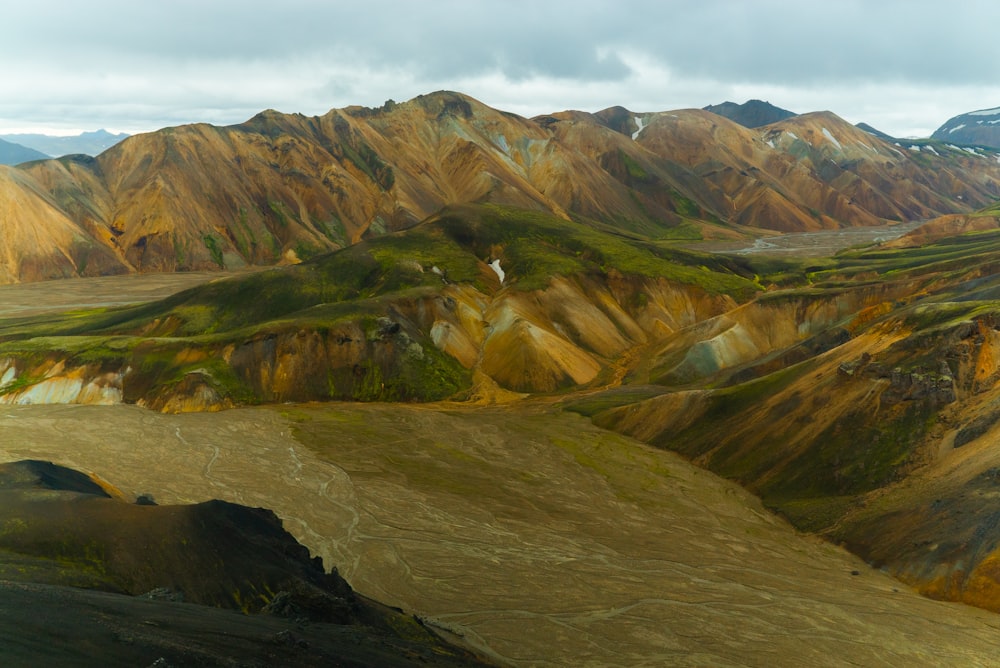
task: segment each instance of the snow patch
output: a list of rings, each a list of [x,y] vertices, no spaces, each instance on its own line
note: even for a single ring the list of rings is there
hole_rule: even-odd
[[[842,150],[843,148],[841,144],[837,140],[827,128],[823,127],[822,130],[823,135],[839,149]]]
[[[768,145],[773,149],[775,148],[775,144],[774,144],[773,140],[767,140],[766,143]]]
[[[505,273],[501,266],[501,261],[498,259],[493,259],[489,264],[490,267],[497,275],[502,286],[505,279]]]
[[[642,131],[647,125],[642,117],[634,117],[634,121],[637,127],[637,131],[633,132],[631,136],[633,140],[636,140]]]
[[[995,108],[993,109],[983,110],[971,112],[966,115],[973,116],[979,116],[996,115],[1000,114],[1000,108]]]
[[[966,127],[966,124],[960,124],[956,126],[955,127],[948,130],[949,133],[954,133],[954,132]]]
[[[924,149],[936,155],[940,156],[940,155],[932,146],[928,145],[924,147]]]
[[[912,145],[907,148],[911,151],[917,152],[921,152],[921,147],[917,145]]]
[[[785,131],[786,133],[787,134],[793,138],[793,140],[798,140],[799,138],[796,134],[790,131]]]

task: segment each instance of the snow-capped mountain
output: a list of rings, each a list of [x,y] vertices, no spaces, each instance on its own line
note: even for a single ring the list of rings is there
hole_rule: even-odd
[[[953,143],[982,145],[992,147],[1000,147],[1000,107],[974,111],[951,118],[933,133],[932,138]]]

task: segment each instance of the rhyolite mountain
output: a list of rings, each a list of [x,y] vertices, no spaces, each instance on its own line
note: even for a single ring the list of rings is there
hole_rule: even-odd
[[[968,145],[984,146],[995,148],[1000,147],[1000,107],[969,112],[956,116],[948,120],[932,134],[932,138],[940,141]]]
[[[49,156],[36,150],[12,141],[6,141],[0,138],[0,165],[15,165],[33,160],[45,159]]]
[[[0,138],[12,142],[28,147],[42,154],[38,157],[58,157],[75,154],[81,154],[95,156],[99,154],[128,137],[128,133],[112,133],[104,129],[100,129],[95,131],[83,132],[77,135],[64,136],[29,133],[3,134]]]
[[[236,126],[190,125],[131,137],[96,157],[74,156],[0,170],[0,202],[7,241],[0,263],[0,282],[129,272],[174,271],[296,262],[377,235],[408,228],[449,205],[486,202],[544,212],[582,224],[603,225],[657,239],[698,239],[869,225],[975,211],[1000,194],[1000,164],[990,152],[974,154],[947,147],[916,153],[871,136],[830,113],[805,114],[753,130],[701,109],[639,114],[617,107],[599,113],[565,112],[529,119],[495,110],[459,93],[441,92],[373,109],[349,106],[315,118],[268,111]]]
[[[774,123],[793,117],[796,113],[776,106],[764,101],[754,99],[741,104],[728,101],[719,104],[706,106],[704,110],[720,115],[748,128],[755,128]]]

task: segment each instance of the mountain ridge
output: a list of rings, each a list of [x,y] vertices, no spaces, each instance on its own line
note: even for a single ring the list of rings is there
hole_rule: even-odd
[[[499,111],[459,93],[439,92],[375,109],[350,107],[314,117],[268,111],[234,126],[189,125],[131,137],[94,158],[69,157],[24,165],[4,188],[24,187],[33,195],[6,196],[18,200],[41,197],[52,210],[47,217],[18,211],[44,238],[50,219],[73,228],[74,245],[53,239],[15,250],[26,257],[39,256],[39,247],[58,247],[26,267],[8,259],[5,281],[107,273],[191,270],[290,263],[354,243],[363,238],[410,227],[448,205],[482,201],[548,212],[588,224],[610,225],[654,238],[691,240],[874,224],[972,211],[1000,194],[1000,162],[947,147],[917,155],[863,133],[835,116],[800,115],[754,131],[709,112],[693,110],[639,114],[617,107],[598,113],[560,112],[531,120]],[[798,132],[812,136],[798,143]]]
[[[0,134],[0,139],[19,144],[29,148],[42,154],[42,159],[51,157],[58,158],[66,155],[79,154],[95,156],[113,146],[128,137],[127,133],[112,133],[102,128],[95,131],[84,131],[77,135],[70,135],[66,136],[31,133]]]
[[[15,142],[5,140],[0,137],[0,165],[14,165],[35,160],[47,159],[49,156],[34,149]]]
[[[740,104],[728,101],[718,104],[705,106],[704,110],[720,115],[749,128],[756,128],[782,121],[797,115],[796,113],[773,105],[768,102],[755,99],[751,99],[744,103]]]

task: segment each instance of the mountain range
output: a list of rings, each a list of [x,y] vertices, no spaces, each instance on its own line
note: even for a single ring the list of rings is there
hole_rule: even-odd
[[[0,139],[0,165],[13,165],[34,160],[47,159],[49,156],[41,152],[16,143]]]
[[[114,134],[103,129],[91,132],[83,132],[77,135],[65,136],[58,136],[42,134],[21,133],[11,134],[0,134],[0,140],[19,145],[41,154],[26,159],[31,160],[77,154],[95,156],[115,145],[130,135],[123,133]],[[16,164],[27,160],[16,160],[4,159],[0,164]]]
[[[195,467],[199,485],[232,494],[270,488],[310,547],[338,555],[352,576],[373,590],[490,631],[469,634],[513,662],[571,662],[544,652],[587,645],[594,664],[609,662],[591,627],[640,608],[628,643],[643,644],[642,623],[688,638],[682,620],[724,601],[716,576],[759,598],[736,607],[788,620],[780,591],[795,590],[795,609],[811,611],[808,638],[829,631],[828,572],[812,538],[826,538],[927,596],[1000,612],[997,427],[1000,416],[1000,153],[986,146],[882,137],[825,111],[795,115],[751,128],[708,110],[560,112],[529,119],[496,110],[458,93],[440,92],[376,108],[348,107],[315,118],[267,111],[235,127],[193,125],[131,137],[95,157],[75,156],[0,169],[5,254],[0,263],[7,296],[38,279],[101,276],[128,291],[132,273],[239,270],[168,295],[81,308],[75,302],[0,320],[0,404],[133,404],[172,416],[270,404],[283,421],[275,444],[255,451],[237,422],[219,420],[221,437],[187,435],[215,422],[171,422],[157,450],[92,445],[117,467],[135,458],[176,459],[167,474]],[[558,583],[555,612],[539,613],[509,585],[514,572],[528,582]],[[781,537],[755,523],[721,529],[735,512],[777,523],[766,507],[809,536]],[[708,472],[736,481],[761,499],[760,507],[733,499]],[[833,233],[845,236],[838,252],[808,252],[795,244]],[[754,578],[780,571],[780,585],[742,584],[745,573],[719,554],[754,565]],[[680,528],[685,541],[654,527],[702,498]],[[232,468],[266,469],[264,480],[219,482]],[[794,635],[777,619],[752,633],[757,640]],[[658,581],[654,601],[647,578],[667,561],[682,572]],[[861,664],[876,662],[888,649],[866,636]],[[854,232],[877,227],[885,238],[853,245]],[[321,520],[346,528],[340,537],[314,529]],[[749,621],[727,616],[725,641]],[[661,457],[638,442],[680,454],[687,462]],[[738,660],[715,648],[705,664]],[[879,622],[918,619],[896,609]],[[226,474],[210,469],[232,449]],[[817,570],[806,595],[796,579]],[[291,490],[307,490],[309,501],[289,501]],[[329,401],[373,404],[349,410]],[[136,418],[152,433],[152,413]],[[858,567],[844,579],[869,577]]]
[[[0,282],[114,273],[189,270],[294,262],[377,235],[409,228],[451,203],[486,202],[530,209],[661,239],[705,239],[871,225],[969,212],[992,201],[1000,191],[1000,163],[991,149],[965,150],[936,143],[906,148],[870,135],[827,112],[800,115],[752,130],[710,112],[692,109],[641,115],[618,107],[594,114],[567,112],[529,119],[497,111],[458,93],[437,93],[377,109],[352,107],[311,118],[267,111],[236,127],[192,125],[131,137],[94,158],[72,156],[0,170],[0,197],[9,211],[6,256],[0,260]]]

